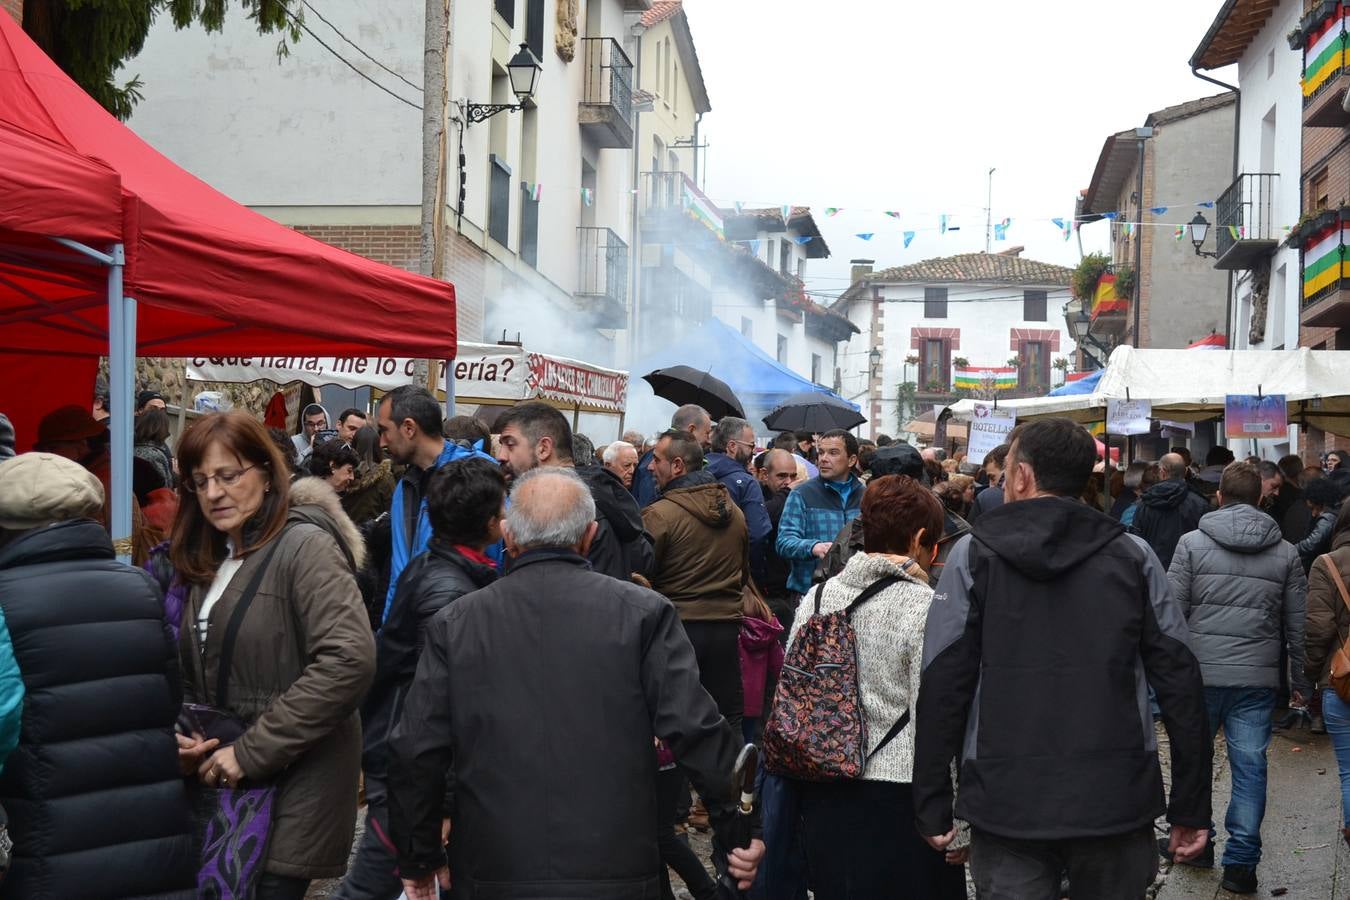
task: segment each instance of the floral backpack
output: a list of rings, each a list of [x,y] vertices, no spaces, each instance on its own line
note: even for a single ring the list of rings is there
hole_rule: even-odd
[[[765,763],[773,773],[805,781],[826,782],[861,778],[869,760],[895,738],[908,722],[910,715],[907,709],[871,753],[866,753],[866,731],[859,688],[855,633],[850,618],[856,609],[901,579],[893,574],[873,583],[842,611],[824,614],[820,612],[824,582],[816,588],[814,614],[802,625],[786,657],[762,738]]]

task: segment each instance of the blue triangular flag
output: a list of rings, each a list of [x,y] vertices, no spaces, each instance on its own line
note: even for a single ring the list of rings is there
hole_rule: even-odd
[[[948,230],[948,217],[945,213],[940,216],[940,233],[945,234]]]
[[[865,241],[870,241],[874,237],[874,233],[859,233],[854,236]]]
[[[907,249],[914,238],[916,233],[913,231],[905,231],[903,234],[903,245]]]
[[[813,238],[813,236],[796,236],[791,239],[798,245],[804,245],[810,242]]]
[[[1110,212],[1102,214],[1102,218],[1109,220],[1114,220],[1119,217],[1120,213],[1118,212]]]
[[[1155,215],[1163,215],[1167,213],[1169,207],[1163,206],[1159,206],[1155,207],[1151,207],[1149,211]]]
[[[1208,208],[1214,208],[1216,202],[1212,201],[1199,201],[1196,205],[1201,207]]]

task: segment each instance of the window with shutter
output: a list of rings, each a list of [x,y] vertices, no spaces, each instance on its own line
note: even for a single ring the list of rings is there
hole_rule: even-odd
[[[1047,321],[1047,299],[1048,295],[1046,291],[1029,290],[1024,292],[1024,302],[1023,320],[1030,322],[1042,322]]]
[[[947,318],[948,289],[944,288],[925,288],[924,307],[924,317],[931,319],[943,319]]]

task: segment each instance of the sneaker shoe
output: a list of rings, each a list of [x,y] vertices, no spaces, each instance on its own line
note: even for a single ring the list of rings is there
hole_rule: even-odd
[[[1256,894],[1258,887],[1255,866],[1235,865],[1225,865],[1221,885],[1222,889],[1238,894]]]
[[[1213,843],[1208,843],[1198,856],[1192,859],[1178,862],[1174,860],[1169,849],[1169,838],[1164,837],[1158,839],[1157,844],[1160,855],[1172,864],[1178,864],[1196,868],[1213,868],[1215,863]]]

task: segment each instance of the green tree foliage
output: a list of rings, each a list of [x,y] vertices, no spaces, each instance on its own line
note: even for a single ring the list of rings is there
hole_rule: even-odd
[[[119,84],[118,74],[127,61],[140,52],[156,15],[168,13],[179,30],[198,23],[209,32],[220,32],[232,0],[28,0],[24,5],[23,29],[73,80],[119,120],[126,120],[142,96],[143,83],[135,75]],[[300,5],[300,0],[235,0],[261,34],[282,33],[277,50],[280,57],[286,55],[287,41],[298,41],[300,15],[289,7]]]

